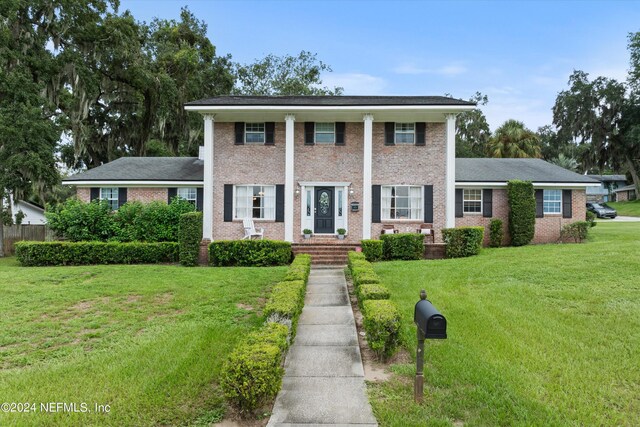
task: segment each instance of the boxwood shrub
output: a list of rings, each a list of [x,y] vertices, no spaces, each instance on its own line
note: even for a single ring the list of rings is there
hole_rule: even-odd
[[[580,243],[588,237],[588,233],[591,226],[588,221],[578,221],[562,226],[560,237],[562,241],[568,240],[572,240],[577,243]]]
[[[285,276],[284,281],[288,281],[301,280],[306,283],[310,272],[311,260],[311,255],[307,254],[298,254],[295,258],[291,264]]]
[[[508,223],[512,246],[521,246],[529,244],[535,235],[536,204],[535,195],[532,183],[527,181],[512,180],[508,182],[507,191],[508,195],[509,213],[509,225]]]
[[[352,263],[356,261],[367,261],[363,252],[350,251],[347,255],[348,259],[348,267],[351,271],[352,265]]]
[[[174,262],[178,261],[178,243],[172,242],[151,243],[133,242],[128,243],[112,242],[24,242],[16,242],[15,249],[17,260],[24,266],[88,265],[93,264],[140,264]]]
[[[489,226],[489,246],[494,248],[501,247],[504,235],[503,226],[503,220],[496,218],[491,218]]]
[[[366,283],[358,287],[357,292],[358,300],[361,304],[367,300],[384,300],[390,298],[390,292],[388,288],[381,284],[377,283]]]
[[[185,266],[194,266],[198,264],[200,245],[202,237],[202,226],[203,216],[201,212],[190,212],[180,216],[178,236],[179,248],[179,255],[180,263]]]
[[[364,319],[363,324],[366,334],[369,346],[376,356],[382,360],[386,360],[394,354],[400,343],[400,333],[399,335],[401,321],[400,312],[396,304],[388,300],[369,300],[363,302]]]
[[[383,243],[383,258],[389,260],[416,260],[423,259],[424,251],[424,239],[425,235],[416,233],[401,233],[397,234],[384,234],[380,236]]]
[[[450,258],[468,257],[478,254],[482,246],[482,242],[484,237],[484,227],[478,226],[472,227],[461,227],[445,229],[442,230],[443,238],[445,245],[445,257]]]
[[[362,240],[361,243],[362,251],[367,261],[374,262],[379,261],[383,259],[383,241],[370,239],[371,240]]]
[[[306,286],[305,281],[299,280],[287,281],[280,282],[273,287],[270,297],[264,308],[264,314],[268,317],[275,314],[282,318],[290,319],[294,325],[303,308]]]
[[[292,256],[291,243],[287,242],[270,240],[221,240],[212,242],[209,246],[209,261],[211,265],[218,266],[273,266],[289,264]]]

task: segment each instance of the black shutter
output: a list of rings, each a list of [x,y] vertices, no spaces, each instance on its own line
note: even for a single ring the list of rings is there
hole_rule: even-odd
[[[90,188],[90,201],[98,200],[100,197],[100,188],[94,187],[92,188]]]
[[[426,136],[425,138],[426,130],[426,123],[424,122],[417,122],[419,123],[415,123],[415,128],[416,138],[415,145],[418,146],[422,146],[426,145]]]
[[[314,141],[315,123],[313,122],[305,122],[305,137],[304,144],[307,145],[314,145]]]
[[[275,122],[266,122],[265,125],[265,145],[274,145]]]
[[[393,122],[385,122],[385,145],[395,145],[395,123]]]
[[[244,130],[245,126],[244,122],[235,122],[235,145],[243,145],[244,143]]]
[[[433,223],[433,185],[424,185],[424,223]]]
[[[120,187],[118,190],[118,207],[120,207],[126,203],[127,201],[127,188],[125,187]]]
[[[371,215],[372,223],[381,223],[381,185],[372,185],[372,210]],[[366,214],[368,213],[363,213]]]
[[[196,190],[196,210],[200,212],[203,211],[203,188],[199,186]]]
[[[536,218],[540,218],[544,217],[543,200],[543,190],[541,189],[537,189],[535,190],[536,210]]]
[[[224,202],[223,200],[224,208],[224,222],[232,222],[233,218],[233,184],[224,184]]]
[[[345,145],[345,122],[336,122],[335,125],[335,145],[337,145],[341,146]]]
[[[285,186],[281,184],[277,185],[276,184],[275,211],[275,222],[284,222],[285,212],[285,196],[284,192]]]
[[[456,189],[455,192],[455,217],[459,218],[464,216],[463,215],[463,189]]]
[[[483,210],[483,217],[492,217],[492,189],[484,189],[482,194],[483,204],[482,208]]]
[[[562,210],[563,218],[571,218],[572,216],[572,190],[563,190],[562,193]]]
[[[177,195],[177,188],[168,188],[168,196],[167,203],[170,204],[174,197],[175,198]]]

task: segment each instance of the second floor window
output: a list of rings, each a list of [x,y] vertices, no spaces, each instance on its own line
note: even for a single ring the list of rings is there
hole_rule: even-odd
[[[328,143],[332,144],[335,143],[335,123],[315,123],[315,143]]]
[[[245,123],[245,143],[249,143],[264,144],[265,142],[265,123]]]
[[[395,144],[415,144],[415,123],[395,123]]]

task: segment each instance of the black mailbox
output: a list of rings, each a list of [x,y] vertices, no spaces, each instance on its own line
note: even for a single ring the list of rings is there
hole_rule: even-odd
[[[354,212],[358,212],[359,210],[359,202],[355,201],[353,202],[351,202],[351,211]]]
[[[426,339],[446,339],[446,318],[433,306],[429,300],[424,299],[417,302],[414,311],[414,321]]]

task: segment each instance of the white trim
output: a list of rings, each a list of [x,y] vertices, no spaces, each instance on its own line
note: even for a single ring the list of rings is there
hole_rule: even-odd
[[[213,106],[201,105],[187,105],[183,108],[188,111],[213,112],[252,110],[257,111],[315,111],[371,111],[441,111],[447,113],[455,113],[477,109],[476,105],[453,105],[449,106],[431,105],[398,105],[376,106],[359,105],[349,106],[321,106],[269,105],[246,105],[242,106],[234,105],[217,105]]]
[[[336,141],[336,135],[335,122],[314,122],[314,144],[323,145],[335,145]],[[333,136],[333,141],[329,142],[322,142],[324,141],[318,142],[317,139],[317,135],[318,133],[325,134],[329,134],[331,133]],[[331,132],[324,131],[318,132],[317,127],[318,123],[323,124],[330,124],[333,126],[333,130]]]
[[[455,180],[455,146],[456,118],[456,114],[446,114],[446,163],[445,186],[445,228],[454,228],[456,219],[455,212],[455,189],[456,185]]]
[[[364,124],[363,174],[363,186],[362,193],[363,197],[362,208],[362,224],[363,230],[362,235],[362,239],[371,239],[372,208],[372,145],[373,135],[372,131],[374,118],[372,114],[365,114],[363,118]]]
[[[570,188],[598,187],[601,185],[597,183],[564,183],[560,182],[554,183],[547,183],[533,182],[534,188],[542,188],[547,187],[552,188],[556,187],[569,189]],[[455,184],[456,188],[471,187],[481,187],[488,188],[507,187],[508,183],[506,182],[474,182],[456,181]]]
[[[351,185],[351,182],[330,182],[308,181],[300,181],[297,183],[301,186],[321,186],[330,187],[337,186],[335,187],[341,186],[345,186],[347,187]]]
[[[203,239],[213,241],[213,223],[214,201],[213,193],[214,189],[214,182],[213,178],[214,172],[214,115],[208,114],[203,115],[204,129],[204,145],[203,188]]]
[[[285,117],[286,126],[285,135],[285,183],[284,190],[285,194],[284,201],[284,225],[285,233],[284,240],[288,242],[293,242],[294,218],[294,166],[295,162],[294,153],[294,134],[295,116],[288,113]]]
[[[136,186],[134,187],[203,187],[203,181],[127,181],[110,181],[106,180],[104,181],[70,181],[62,182],[63,185],[71,185],[87,187],[109,187],[111,186],[128,187]]]
[[[266,122],[244,122],[243,142],[247,145],[265,145],[266,141]],[[262,134],[262,141],[247,141],[247,134],[250,132],[246,130],[248,124],[257,125],[262,125],[263,131],[252,131],[249,133],[256,134]]]

